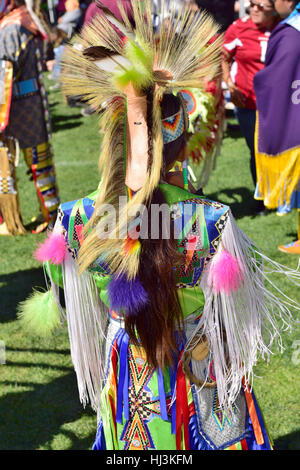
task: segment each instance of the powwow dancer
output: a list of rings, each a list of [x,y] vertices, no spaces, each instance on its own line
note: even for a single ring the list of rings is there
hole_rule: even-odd
[[[63,79],[66,92],[85,96],[96,109],[109,96],[101,121],[105,131],[100,158],[101,181],[98,190],[82,199],[61,205],[54,230],[36,252],[36,257],[44,262],[50,288],[47,292],[36,292],[20,306],[19,315],[24,326],[40,334],[50,333],[66,319],[70,340],[71,354],[77,376],[80,398],[84,405],[89,401],[98,414],[99,424],[93,450],[195,449],[271,449],[272,445],[251,386],[254,365],[259,357],[269,357],[271,342],[280,340],[280,327],[291,323],[290,307],[299,308],[296,302],[273,294],[263,284],[267,280],[265,264],[299,283],[299,272],[277,265],[263,255],[237,226],[228,206],[198,196],[168,182],[168,171],[183,149],[187,114],[183,101],[174,95],[175,89],[201,86],[202,81],[209,78],[220,58],[222,44],[218,40],[205,47],[218,28],[212,19],[204,15],[195,17],[185,5],[178,13],[181,28],[161,27],[154,37],[151,22],[151,3],[132,0],[135,28],[131,27],[124,12],[122,24],[112,15],[97,17],[85,28],[83,37],[76,38],[76,48],[69,47]],[[64,308],[59,302],[59,286],[64,290]],[[112,24],[124,33],[122,39]],[[164,213],[157,216],[157,208]]]
[[[299,92],[300,62],[300,2],[291,0],[274,0],[275,8],[283,19],[271,34],[266,55],[265,68],[256,75],[254,81],[255,92],[257,97],[257,118],[255,143],[256,163],[258,178],[255,197],[263,200],[266,207],[270,209],[277,209],[277,215],[282,216],[294,209],[298,210],[298,236],[296,241],[278,247],[282,252],[300,254],[300,135],[299,131],[300,117]]]
[[[21,234],[25,232],[19,208],[15,169],[17,162],[18,147],[22,149],[25,161],[30,171],[35,185],[42,217],[40,223],[35,231],[39,232],[45,229],[50,221],[55,221],[59,203],[51,140],[50,119],[46,92],[43,81],[42,72],[42,39],[47,37],[47,26],[39,12],[39,2],[31,0],[11,0],[5,13],[0,22],[0,148],[1,155],[0,168],[0,211],[2,215],[0,229],[1,234]]]

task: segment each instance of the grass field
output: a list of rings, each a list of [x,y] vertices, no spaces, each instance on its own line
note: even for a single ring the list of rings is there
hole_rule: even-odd
[[[44,276],[40,266],[33,258],[32,254],[38,243],[44,239],[45,234],[33,235],[29,231],[26,236],[0,238],[0,337],[3,360],[5,354],[5,363],[0,365],[0,450],[74,450],[89,449],[93,442],[96,426],[95,414],[88,408],[83,409],[78,399],[76,379],[70,358],[67,332],[62,330],[53,339],[42,339],[25,335],[16,321],[16,305],[30,294],[33,286],[44,286]],[[296,269],[298,257],[285,255],[276,249],[279,244],[291,241],[296,238],[296,213],[291,214],[281,219],[273,212],[265,217],[253,217],[253,190],[248,162],[249,158],[247,147],[238,130],[228,130],[225,135],[217,167],[205,189],[205,196],[230,205],[239,225],[260,247],[265,254],[280,263]],[[49,93],[53,123],[53,145],[61,200],[66,201],[79,198],[94,190],[98,183],[97,164],[100,140],[97,116],[82,117],[79,109],[66,106],[58,90]],[[299,423],[300,407],[298,397],[299,390],[300,338],[299,327],[295,327],[291,333],[283,333],[284,352],[281,356],[276,349],[269,364],[259,363],[256,368],[255,391],[277,449],[300,449],[300,438]],[[30,218],[37,214],[38,208],[33,184],[28,179],[22,157],[17,172],[19,180],[20,199],[24,223],[30,229]],[[299,290],[283,278],[276,278],[286,295],[300,300]]]

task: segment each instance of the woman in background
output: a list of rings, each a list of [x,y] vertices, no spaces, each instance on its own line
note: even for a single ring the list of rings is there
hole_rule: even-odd
[[[246,16],[235,21],[227,30],[224,37],[223,58],[222,64],[223,70],[223,78],[229,90],[232,102],[235,106],[237,118],[239,122],[240,128],[250,151],[250,167],[254,188],[256,187],[256,174],[254,141],[256,112],[256,99],[253,84],[255,74],[263,68],[264,64],[268,41],[272,30],[277,25],[277,17],[272,0],[254,0],[250,2],[250,16]],[[258,201],[256,208],[256,213],[265,214],[263,202]]]
[[[295,208],[298,212],[298,229],[297,240],[287,244],[279,246],[279,250],[289,253],[300,254],[300,113],[299,97],[300,59],[300,2],[293,0],[275,0],[275,7],[282,20],[273,32],[270,39],[266,57],[265,68],[256,75],[254,82],[255,91],[257,98],[258,120],[257,124],[256,145],[257,184],[256,197],[264,201],[265,206],[271,209],[277,209],[277,215],[283,215]]]

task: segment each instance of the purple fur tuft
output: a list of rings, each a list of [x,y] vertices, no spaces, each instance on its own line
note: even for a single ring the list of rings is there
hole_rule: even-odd
[[[144,307],[148,302],[148,295],[138,278],[136,278],[133,280],[128,280],[125,274],[120,276],[113,276],[113,277],[108,286],[108,293],[110,308],[116,312],[120,312],[124,310],[126,314],[136,315],[140,309]]]

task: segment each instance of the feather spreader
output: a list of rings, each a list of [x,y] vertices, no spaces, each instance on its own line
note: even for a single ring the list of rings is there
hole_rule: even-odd
[[[24,301],[19,304],[17,310],[18,319],[22,327],[26,331],[32,335],[36,335],[42,337],[50,336],[57,328],[61,326],[60,319],[60,312],[56,303],[52,290],[50,290],[45,292],[35,291]]]

